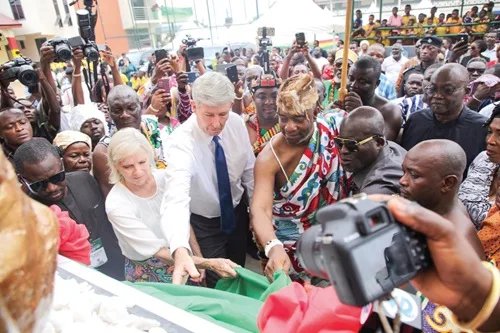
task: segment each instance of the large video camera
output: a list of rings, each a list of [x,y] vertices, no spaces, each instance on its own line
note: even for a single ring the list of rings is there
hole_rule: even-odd
[[[259,51],[258,56],[259,58],[265,73],[267,74],[271,73],[269,57],[269,51],[266,49],[270,46],[272,46],[272,41],[270,37],[275,36],[275,28],[267,27],[262,27],[258,29],[257,33],[259,37]]]
[[[186,54],[187,58],[187,60],[192,61],[200,60],[204,59],[204,49],[201,47],[196,47],[196,43],[201,40],[203,39],[195,39],[188,35],[187,34],[187,38],[182,40],[183,41],[181,42],[187,46]]]
[[[12,82],[17,79],[24,85],[29,87],[33,87],[38,84],[39,78],[37,72],[33,69],[31,60],[27,58],[23,57],[18,57],[11,61],[5,63],[0,66],[0,81],[7,82]]]
[[[330,279],[342,303],[355,306],[363,306],[389,294],[392,290],[413,278],[422,270],[432,265],[432,262],[425,237],[421,234],[415,232],[404,226],[395,220],[385,203],[375,202],[362,197],[353,197],[324,208],[317,212],[318,221],[322,224],[313,226],[304,233],[298,242],[297,251],[301,265],[311,274],[321,278]]]

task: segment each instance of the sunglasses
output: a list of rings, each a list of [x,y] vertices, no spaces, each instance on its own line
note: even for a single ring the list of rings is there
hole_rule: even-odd
[[[49,183],[56,185],[60,183],[65,180],[65,171],[63,167],[63,170],[60,172],[44,180],[28,183],[23,177],[22,179],[23,181],[28,187],[32,192],[37,193],[41,192],[41,191],[46,189]]]
[[[359,141],[351,139],[347,139],[336,137],[338,138],[334,138],[334,141],[340,151],[344,146],[351,152],[355,152],[359,151],[359,146],[365,144],[374,139],[382,137],[382,135],[373,135],[363,140]]]
[[[467,71],[470,73],[479,72],[477,73],[483,74],[485,71],[485,69],[468,68],[467,68]]]
[[[448,86],[443,88],[439,89],[435,86],[431,86],[433,85],[429,86],[424,89],[426,94],[430,96],[434,96],[435,95],[440,91],[443,96],[450,96],[454,94],[457,91],[465,87],[461,87],[453,88]]]

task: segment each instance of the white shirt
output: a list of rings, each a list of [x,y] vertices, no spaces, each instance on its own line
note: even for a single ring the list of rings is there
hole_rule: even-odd
[[[198,126],[196,114],[192,116],[172,133],[166,143],[165,149],[168,175],[166,185],[169,190],[165,192],[161,207],[162,217],[161,223],[172,253],[179,247],[189,248],[190,224],[190,214],[192,213],[209,218],[215,218],[221,216],[215,165],[215,144],[212,137],[204,133]],[[234,208],[239,204],[245,188],[250,199],[253,194],[253,172],[255,159],[243,119],[234,112],[230,112],[229,117],[222,132],[219,136],[225,155],[228,168]]]
[[[165,192],[169,190],[165,185],[166,174],[165,170],[156,170],[152,172],[156,181],[157,189],[156,193],[149,198],[142,198],[134,194],[125,186],[121,183],[115,184],[107,196],[105,204],[106,212],[115,232],[120,247],[124,256],[132,260],[141,261],[149,259],[159,251],[162,247],[168,247],[168,243],[163,233],[160,222],[161,218],[160,210],[161,202]]]
[[[488,118],[490,118],[494,109],[499,103],[500,102],[494,102],[482,108],[479,112],[482,115]]]
[[[327,59],[323,57],[319,57],[321,58],[314,58],[314,60],[319,68],[320,71],[322,71],[323,66],[328,64],[329,63]]]
[[[409,59],[403,56],[402,56],[400,60],[398,61],[395,60],[392,55],[386,58],[385,58],[382,64],[382,70],[390,81],[394,84],[395,84],[399,75],[400,71],[402,67],[408,60]]]
[[[497,57],[496,46],[491,50],[488,49],[482,53],[482,55],[489,58],[489,61],[496,61],[497,59]]]

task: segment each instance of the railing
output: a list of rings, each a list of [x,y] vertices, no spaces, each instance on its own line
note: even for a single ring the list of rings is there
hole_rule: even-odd
[[[435,28],[437,25],[424,25],[420,26],[406,26],[396,27],[392,26],[380,27],[375,28],[372,30],[403,30],[408,29],[431,28]],[[438,27],[445,27],[462,26],[460,27],[472,26],[488,24],[489,26],[497,24],[500,24],[500,21],[490,21],[492,22],[483,23],[479,22],[475,23],[449,24],[443,24]],[[394,39],[419,39],[425,36],[424,34],[420,36],[415,36],[411,35],[409,36],[404,35],[386,36],[385,39],[393,40]],[[358,37],[354,38],[350,38],[350,40],[355,41],[370,40],[374,40],[379,39],[376,37]],[[457,34],[438,34],[433,36],[444,38],[445,37],[455,37]],[[486,33],[471,32],[470,35],[473,36],[482,36]]]
[[[135,21],[140,21],[145,20],[147,19],[146,12],[146,8],[144,7],[132,7],[133,15]]]

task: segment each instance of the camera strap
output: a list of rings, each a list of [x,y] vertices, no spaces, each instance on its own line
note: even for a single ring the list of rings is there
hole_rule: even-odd
[[[89,91],[90,97],[92,101],[94,100],[92,92],[91,82],[89,82],[89,73],[87,68],[83,68],[82,72],[83,72],[84,77],[85,81],[85,83]]]
[[[401,328],[401,319],[400,306],[397,300],[391,295],[385,298],[380,299],[374,302],[374,306],[375,306],[379,315],[380,321],[385,332],[388,333],[399,333]],[[389,323],[388,316],[382,304],[382,301],[392,300],[397,307],[396,315],[394,319],[392,329]]]

